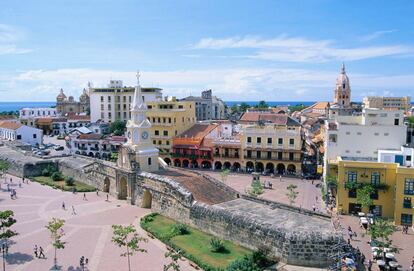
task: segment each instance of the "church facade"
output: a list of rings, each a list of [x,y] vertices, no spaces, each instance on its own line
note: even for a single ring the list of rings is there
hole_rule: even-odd
[[[64,93],[63,89],[61,89],[60,92],[56,98],[56,109],[57,113],[61,116],[65,116],[69,114],[85,114],[89,115],[90,109],[90,99],[86,89],[83,89],[83,93],[79,96],[79,101],[75,101],[74,97],[72,96],[67,97]]]

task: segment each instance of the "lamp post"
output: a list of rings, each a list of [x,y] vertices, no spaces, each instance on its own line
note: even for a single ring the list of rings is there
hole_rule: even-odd
[[[0,252],[2,253],[3,263],[3,271],[5,271],[5,257],[7,256],[8,252],[8,248],[9,248],[7,244],[8,243],[3,243],[5,244],[2,244],[0,248]]]

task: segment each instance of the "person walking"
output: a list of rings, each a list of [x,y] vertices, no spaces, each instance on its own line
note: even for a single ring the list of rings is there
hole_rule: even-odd
[[[35,257],[37,258],[38,256],[38,249],[37,245],[34,245],[34,249],[33,249]]]
[[[76,212],[74,206],[72,204],[72,215],[76,215]]]
[[[87,200],[86,195],[86,193],[83,193],[83,200]]]
[[[65,203],[66,202],[62,202],[62,209],[65,210],[66,210]]]
[[[96,190],[96,195],[99,196],[99,190]]]
[[[110,195],[106,194],[106,201],[109,201],[109,196]]]
[[[44,252],[43,248],[40,246],[39,247],[39,258],[46,258]]]

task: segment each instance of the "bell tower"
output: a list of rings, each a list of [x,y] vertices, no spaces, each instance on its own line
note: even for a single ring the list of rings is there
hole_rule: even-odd
[[[340,73],[338,76],[336,81],[336,85],[334,91],[334,103],[340,108],[349,108],[351,104],[351,91],[348,77],[345,70],[345,66],[343,62]]]
[[[135,88],[134,97],[131,109],[131,119],[128,121],[126,126],[127,130],[127,141],[124,145],[124,147],[128,148],[133,155],[134,160],[139,166],[140,170],[149,172],[153,172],[159,170],[158,161],[159,151],[152,143],[150,134],[151,122],[146,118],[147,107],[143,100],[139,78],[141,77],[138,71],[137,74],[137,84]],[[125,158],[119,157],[118,164],[125,165]],[[124,151],[119,153],[125,153]]]

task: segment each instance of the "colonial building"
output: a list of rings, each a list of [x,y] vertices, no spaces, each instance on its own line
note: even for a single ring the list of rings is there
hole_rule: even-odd
[[[198,123],[176,137],[173,138],[173,144],[172,161],[167,158],[163,159],[168,163],[171,163],[175,166],[179,167],[194,168],[212,168],[213,162],[213,140],[218,137],[218,129],[217,131],[218,124]]]
[[[338,157],[332,168],[332,176],[338,180],[336,199],[336,205],[339,212],[346,214],[352,213],[356,214],[359,212],[372,213],[379,217],[393,218],[396,225],[407,225],[411,226],[413,222],[414,181],[414,168],[403,166],[397,163],[378,162],[356,157]],[[357,198],[358,189],[368,185],[374,188],[371,197],[373,204],[368,207],[362,207]]]
[[[0,138],[4,140],[14,141],[18,141],[29,144],[35,146],[40,146],[43,142],[43,134],[42,130],[27,126],[20,123],[14,122],[2,121],[0,124]]]
[[[391,109],[396,110],[402,110],[406,112],[410,111],[411,107],[411,98],[410,96],[400,97],[394,97],[372,96],[367,96],[369,97],[364,97],[363,102],[365,108]]]
[[[286,115],[276,114],[262,114],[257,117],[260,121],[254,124],[244,126],[241,137],[241,143],[243,154],[242,167],[249,172],[253,171],[262,172],[266,172],[272,174],[279,174],[298,175],[301,171],[301,165],[303,142],[301,130],[301,125],[296,121]],[[245,115],[241,118],[246,120],[251,118]]]
[[[224,102],[220,99],[212,95],[212,90],[211,89],[202,92],[201,97],[191,96],[181,99],[184,101],[191,101],[195,102],[196,110],[196,117],[198,121],[207,120],[217,120],[226,118],[226,107]]]
[[[325,142],[324,147],[325,151],[324,162],[324,177],[329,173],[329,164],[333,162],[340,156],[367,158],[373,160],[377,159],[378,149],[398,149],[406,143],[407,128],[403,122],[404,112],[400,110],[385,110],[365,108],[361,116],[338,116],[334,119],[327,120],[325,123]]]
[[[159,149],[161,157],[169,156],[172,150],[172,138],[191,128],[196,123],[195,108],[195,103],[190,101],[177,101],[174,96],[170,99],[166,98],[162,101],[147,102],[148,111],[147,112],[147,116],[152,125],[150,131],[153,144]]]
[[[63,89],[61,89],[60,92],[56,98],[56,110],[58,115],[64,116],[68,114],[89,114],[90,108],[90,99],[86,89],[83,89],[83,93],[79,96],[79,101],[75,101],[74,97],[72,96],[67,97],[64,93]]]
[[[89,88],[90,101],[91,105],[91,121],[94,122],[101,120],[105,122],[112,122],[116,120],[127,121],[132,117],[131,112],[133,99],[135,88],[133,87],[126,87],[121,80],[110,80],[110,82],[106,88]],[[141,88],[141,99],[146,102],[162,101],[162,89],[158,88]]]
[[[239,171],[243,170],[241,166],[243,158],[242,153],[243,153],[241,143],[241,136],[239,132],[240,126],[229,122],[220,123],[220,125],[218,128],[218,137],[213,140],[214,148],[214,162],[213,166],[215,170],[228,169],[234,171]]]
[[[19,111],[19,119],[22,124],[34,127],[35,125],[36,119],[41,118],[51,118],[59,116],[55,108],[24,108],[20,110]]]

